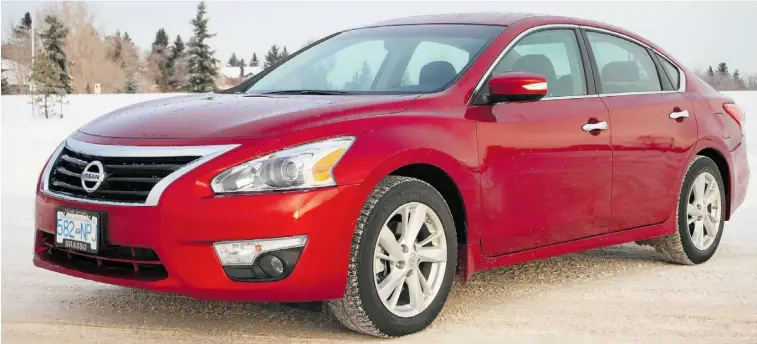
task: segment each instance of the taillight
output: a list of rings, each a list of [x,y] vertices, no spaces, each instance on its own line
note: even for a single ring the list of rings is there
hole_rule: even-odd
[[[723,106],[724,111],[734,118],[741,128],[743,128],[745,119],[744,114],[740,107],[737,104],[733,103],[725,103]]]

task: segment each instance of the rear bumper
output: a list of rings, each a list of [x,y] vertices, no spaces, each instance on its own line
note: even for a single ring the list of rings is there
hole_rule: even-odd
[[[342,298],[346,284],[349,254],[355,223],[363,203],[359,184],[303,192],[225,197],[196,197],[180,192],[169,192],[163,195],[159,207],[132,207],[73,202],[38,193],[36,199],[34,266],[72,276],[114,285],[185,294],[199,299],[280,302],[298,302]],[[59,206],[106,212],[107,218],[103,243],[130,248],[153,249],[165,271],[163,276],[145,278],[136,267],[131,275],[127,269],[113,273],[97,263],[87,268],[71,263],[71,256],[58,251],[54,257],[45,239],[55,232],[55,209]],[[283,280],[272,282],[235,282],[226,275],[212,247],[212,242],[283,237],[307,234],[308,240],[292,273]],[[126,267],[134,263],[133,259],[124,261]]]

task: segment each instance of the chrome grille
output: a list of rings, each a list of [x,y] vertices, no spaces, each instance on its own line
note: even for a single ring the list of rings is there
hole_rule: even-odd
[[[94,200],[127,203],[144,203],[153,187],[164,178],[180,168],[201,157],[199,156],[143,157],[124,157],[98,156],[77,152],[64,147],[52,167],[49,177],[49,190],[53,192],[79,198]],[[102,182],[97,189],[91,192],[86,191],[82,185],[81,175],[87,165],[95,160],[103,164],[105,176]]]

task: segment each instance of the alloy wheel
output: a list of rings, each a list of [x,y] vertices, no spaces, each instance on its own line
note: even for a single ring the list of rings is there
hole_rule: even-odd
[[[399,207],[392,213],[382,227],[374,253],[373,273],[376,291],[384,307],[394,315],[405,318],[416,316],[425,310],[435,298],[443,283],[447,260],[447,244],[444,229],[438,216],[433,210],[424,204],[416,202],[410,202]]]
[[[689,197],[687,207],[687,221],[688,231],[692,242],[695,247],[700,250],[707,250],[712,245],[716,238],[720,227],[722,204],[721,193],[717,182],[714,176],[708,172],[702,172],[695,180],[692,186]]]

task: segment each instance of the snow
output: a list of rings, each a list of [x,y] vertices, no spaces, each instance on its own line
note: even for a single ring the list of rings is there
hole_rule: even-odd
[[[752,180],[747,200],[726,227],[719,251],[711,262],[697,267],[682,267],[661,263],[654,252],[635,246],[619,246],[488,271],[475,275],[467,286],[456,285],[441,315],[428,331],[399,340],[403,342],[422,342],[501,341],[505,338],[521,341],[535,340],[589,342],[612,342],[645,338],[649,341],[670,342],[686,339],[705,342],[734,341],[757,337],[757,300],[752,289],[757,277],[755,250],[757,246],[757,185]],[[16,342],[40,342],[79,343],[105,341],[134,342],[144,335],[151,342],[229,342],[233,339],[246,342],[359,341],[366,338],[351,334],[324,316],[268,305],[210,302],[109,286],[33,268],[31,260],[34,189],[43,164],[58,144],[79,127],[104,113],[130,104],[176,94],[105,94],[101,95],[71,95],[63,108],[64,118],[32,118],[28,96],[2,96],[0,111],[2,178],[2,323],[3,339]],[[736,100],[746,112],[747,142],[757,139],[757,108],[757,92],[723,92]],[[752,167],[757,159],[757,147],[750,147],[749,157]]]

